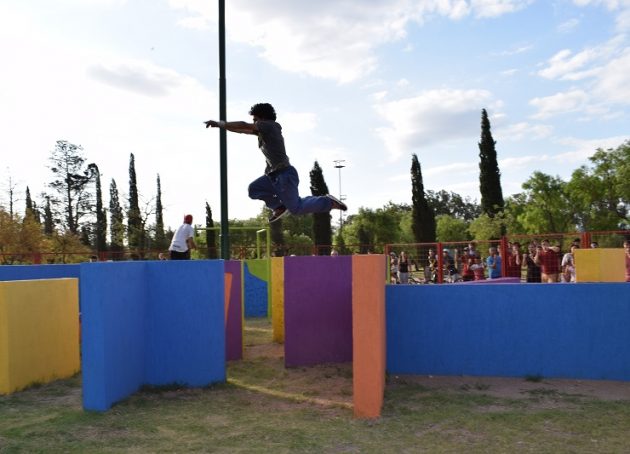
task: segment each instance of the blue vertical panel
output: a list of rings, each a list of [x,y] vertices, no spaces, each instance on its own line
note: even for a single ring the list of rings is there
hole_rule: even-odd
[[[146,282],[148,287],[146,349],[146,383],[153,385],[163,385],[177,383],[190,386],[203,386],[216,382],[225,380],[224,269],[224,262],[219,260],[212,261],[169,261],[147,262],[147,271]]]
[[[541,375],[547,377],[630,380],[630,286],[622,283],[605,284],[532,284],[457,286],[386,286],[387,354],[387,368],[390,373],[505,376]]]
[[[245,299],[244,303],[245,311],[245,317],[266,317],[268,314],[268,283],[251,273],[249,270],[248,264],[244,262]]]
[[[81,265],[80,286],[80,297],[82,304],[82,369],[83,405],[86,410],[106,411],[114,403],[137,391],[144,381],[145,329],[145,303],[146,299],[145,262],[119,262],[117,263],[87,263]]]

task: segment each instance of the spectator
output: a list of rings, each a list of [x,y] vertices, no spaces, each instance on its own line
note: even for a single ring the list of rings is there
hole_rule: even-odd
[[[451,255],[449,249],[443,249],[443,265],[444,273],[447,282],[457,282],[459,279],[459,275],[457,269],[455,265],[455,261]]]
[[[507,258],[506,277],[516,277],[521,278],[522,260],[521,262],[520,242],[513,242],[511,248],[507,253]]]
[[[437,279],[438,260],[436,255],[434,249],[428,249],[427,263],[424,269],[425,282],[431,282],[436,283]]]
[[[599,247],[598,242],[594,241],[593,240],[590,244],[590,248],[595,249],[593,248],[597,248]]]
[[[409,261],[405,251],[401,251],[399,261],[399,279],[401,284],[408,284],[409,280]]]
[[[171,244],[169,248],[171,260],[190,260],[190,251],[196,247],[193,237],[194,237],[194,230],[191,225],[193,220],[193,216],[189,214],[184,217],[184,222],[177,230],[173,236]]]
[[[626,282],[630,282],[630,240],[625,240],[623,244],[625,252],[625,258],[626,278]]]
[[[553,283],[558,282],[559,268],[559,263],[558,254],[559,248],[555,247],[551,247],[548,240],[544,239],[541,243],[541,247],[538,247],[534,260],[541,268],[541,281],[544,283]]]
[[[541,271],[540,266],[536,264],[534,259],[536,255],[538,245],[534,242],[530,242],[528,246],[528,253],[523,254],[523,258],[522,263],[526,266],[527,270],[526,277],[526,282],[531,283],[541,283]]]
[[[561,282],[576,282],[576,275],[574,251],[580,247],[574,243],[570,246],[570,252],[563,255],[561,266],[562,271],[561,278]]]
[[[398,275],[399,268],[398,267],[399,262],[396,253],[392,251],[391,253],[390,251],[390,280],[392,284],[396,284],[399,282]]]
[[[489,255],[486,260],[486,264],[488,269],[488,278],[491,279],[501,278],[501,257],[498,255],[496,247],[489,247]]]
[[[338,256],[339,254],[337,250],[333,248],[331,251],[330,255],[333,256]]]

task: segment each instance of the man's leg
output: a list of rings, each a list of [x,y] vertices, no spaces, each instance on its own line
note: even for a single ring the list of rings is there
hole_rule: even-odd
[[[299,178],[296,170],[292,166],[279,172],[270,179],[275,192],[282,203],[292,214],[303,214],[310,213],[329,212],[332,207],[332,201],[328,198],[324,196],[310,196],[300,199],[298,190]]]
[[[250,183],[248,190],[249,197],[252,199],[256,199],[264,201],[267,207],[273,210],[281,206],[282,204],[278,197],[271,180],[267,175],[264,175]]]

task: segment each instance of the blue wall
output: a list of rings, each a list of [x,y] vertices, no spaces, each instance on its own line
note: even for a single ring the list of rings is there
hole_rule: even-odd
[[[518,376],[535,375],[570,378],[630,380],[630,285],[624,283],[598,284],[530,284],[458,286],[386,286],[387,353],[387,369],[389,373],[412,374],[492,376]]]
[[[268,283],[253,274],[249,271],[248,264],[244,263],[245,298],[244,302],[245,312],[245,317],[266,317],[268,314]]]
[[[163,385],[176,383],[191,386],[202,386],[225,380],[224,273],[223,261],[158,261],[154,262],[126,262],[81,264],[80,293],[83,308],[82,355],[83,389],[83,405],[87,410],[105,411],[118,401],[137,391],[143,385]]]
[[[39,279],[70,278],[78,278],[80,271],[80,264],[58,264],[56,265],[6,265],[0,266],[0,281],[30,280]]]

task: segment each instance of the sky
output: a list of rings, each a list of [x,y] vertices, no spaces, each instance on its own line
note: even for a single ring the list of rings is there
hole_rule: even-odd
[[[247,111],[256,102],[271,102],[277,110],[290,160],[299,171],[301,195],[309,195],[309,172],[317,160],[332,194],[344,196],[352,215],[361,207],[377,209],[389,202],[411,204],[411,154],[418,155],[426,189],[451,191],[479,200],[478,162],[481,110],[487,109],[497,150],[504,196],[520,192],[522,183],[536,170],[566,179],[599,148],[615,148],[630,137],[630,0],[227,0],[226,5],[227,120],[252,121]],[[202,0],[3,0],[0,4],[0,200],[7,204],[9,181],[15,186],[17,207],[22,209],[26,185],[36,201],[52,179],[48,158],[58,139],[83,146],[86,159],[100,167],[106,201],[111,180],[115,179],[122,198],[127,198],[129,155],[134,154],[142,204],[151,205],[156,195],[156,177],[160,176],[166,225],[176,229],[185,213],[192,213],[197,224],[205,221],[205,201],[211,205],[214,220],[220,220],[219,131],[204,129],[203,120],[219,118],[218,1]],[[253,136],[228,134],[228,217],[243,219],[259,215],[263,202],[248,199],[246,186],[264,171],[264,159]],[[344,169],[335,169],[334,160],[343,160]]]

